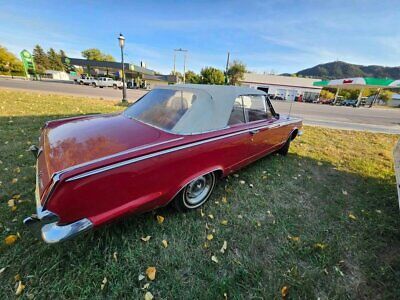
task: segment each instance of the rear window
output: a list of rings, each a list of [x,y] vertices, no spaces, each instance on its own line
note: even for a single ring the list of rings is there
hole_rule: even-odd
[[[198,96],[194,93],[189,91],[162,89],[154,89],[147,94],[127,109],[124,113],[127,117],[132,118],[165,130],[172,130],[177,123],[193,104],[196,100]]]

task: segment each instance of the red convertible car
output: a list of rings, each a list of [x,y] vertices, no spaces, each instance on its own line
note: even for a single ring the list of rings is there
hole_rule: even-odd
[[[30,147],[37,160],[36,205],[37,213],[24,220],[24,224],[39,228],[44,242],[53,243],[65,240],[128,214],[145,212],[164,206],[172,201],[179,210],[193,210],[205,203],[213,191],[217,177],[225,176],[274,151],[286,155],[293,139],[301,133],[302,123],[300,119],[282,116],[275,112],[266,94],[256,89],[230,86],[194,85],[174,85],[154,89],[121,113],[116,114],[81,116],[47,122],[42,130],[38,146]]]

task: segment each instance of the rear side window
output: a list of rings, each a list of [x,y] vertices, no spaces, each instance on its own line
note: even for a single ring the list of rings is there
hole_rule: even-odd
[[[242,97],[237,97],[239,98],[236,98],[234,103],[228,124],[229,125],[241,124],[246,122],[245,119],[243,106]]]
[[[268,107],[268,111],[267,108],[265,98],[263,95],[245,95],[247,96],[242,96],[245,115],[247,122],[251,122],[255,121],[271,119],[272,115],[270,111]]]

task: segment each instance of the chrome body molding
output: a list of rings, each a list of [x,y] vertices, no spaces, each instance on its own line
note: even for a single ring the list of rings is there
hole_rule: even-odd
[[[287,119],[286,121],[278,122],[277,123],[260,126],[257,126],[243,130],[219,136],[179,146],[149,154],[138,157],[102,167],[74,176],[70,178],[66,179],[66,182],[74,181],[83,178],[100,173],[124,166],[155,157],[178,151],[189,148],[212,142],[227,138],[251,132],[257,130],[268,128],[268,129],[273,128],[289,125],[290,124],[299,122],[300,119]]]

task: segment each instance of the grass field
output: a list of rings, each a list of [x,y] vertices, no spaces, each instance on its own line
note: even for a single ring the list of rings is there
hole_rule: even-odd
[[[303,136],[295,140],[287,157],[273,155],[260,160],[231,177],[220,180],[213,196],[202,210],[186,214],[178,213],[169,207],[137,216],[130,217],[68,242],[51,246],[34,237],[22,224],[23,218],[34,211],[34,159],[26,150],[30,144],[37,142],[40,128],[46,120],[87,113],[114,112],[122,109],[113,102],[0,90],[0,299],[14,298],[18,284],[22,296],[29,299],[68,298],[122,298],[141,299],[148,291],[157,299],[261,299],[282,298],[282,290],[288,299],[400,298],[400,221],[391,151],[399,136],[323,129],[315,127],[305,127]],[[154,282],[142,277],[150,265],[157,270]],[[7,245],[4,240],[11,234],[20,236],[13,244]],[[162,224],[157,223],[156,214],[166,218]],[[152,236],[146,243],[140,239],[147,236]],[[163,247],[162,240],[168,241],[168,248]],[[226,251],[220,251],[226,241]],[[212,233],[213,239],[206,239]]]

